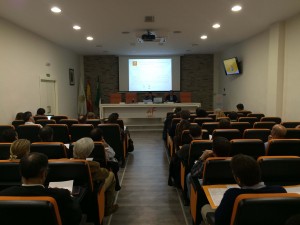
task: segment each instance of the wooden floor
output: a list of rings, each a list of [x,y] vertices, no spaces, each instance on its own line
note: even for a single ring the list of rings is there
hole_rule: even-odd
[[[162,132],[148,131],[141,131],[137,132],[131,132],[131,136],[134,142],[135,150],[128,157],[126,167],[119,172],[119,177],[122,184],[122,188],[115,198],[120,207],[116,213],[109,217],[105,218],[104,225],[130,225],[134,224],[141,225],[191,225],[192,221],[189,211],[189,207],[182,204],[180,191],[173,187],[167,186],[168,170],[168,158],[162,137]]]

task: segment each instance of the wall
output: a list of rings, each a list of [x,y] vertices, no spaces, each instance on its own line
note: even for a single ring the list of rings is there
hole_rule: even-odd
[[[223,100],[223,110],[234,110],[237,103],[244,103],[246,109],[256,112],[260,112],[264,113],[268,116],[280,116],[284,120],[296,120],[300,121],[300,110],[298,96],[298,89],[300,85],[299,72],[299,68],[300,48],[299,44],[300,36],[300,14],[294,17],[276,24],[271,25],[268,29],[257,35],[215,55],[215,63],[218,64],[219,71],[215,70],[214,74],[215,80],[219,80],[217,85],[214,86],[214,92],[224,95]],[[223,69],[222,60],[236,56],[243,62],[243,71],[242,75],[236,76],[225,76]]]
[[[213,55],[185,55],[181,57],[181,91],[188,91],[192,92],[192,102],[201,102],[203,107],[207,109],[212,109],[213,97],[212,98],[213,90]],[[109,97],[111,93],[118,92],[118,83],[119,65],[117,56],[84,56],[84,72],[86,80],[89,80],[91,85],[92,90],[93,102],[94,102],[96,94],[96,85],[98,77],[99,77],[101,89],[101,99],[103,103],[109,103]],[[144,93],[138,93],[138,101],[142,101]],[[163,96],[166,93],[157,93],[155,94]],[[96,108],[94,104],[94,112]],[[125,101],[124,96],[122,101]]]
[[[51,78],[56,80],[57,103],[57,114],[62,114],[71,117],[76,117],[77,113],[77,95],[79,71],[80,64],[79,61],[79,56],[50,42],[45,39],[4,20],[0,19],[0,69],[1,67],[0,102],[1,113],[0,120],[0,124],[8,124],[13,120],[17,112],[31,111],[35,113],[40,103],[39,84],[40,78],[50,74]],[[69,77],[68,72],[69,68],[74,68],[76,85],[72,86],[69,85]]]

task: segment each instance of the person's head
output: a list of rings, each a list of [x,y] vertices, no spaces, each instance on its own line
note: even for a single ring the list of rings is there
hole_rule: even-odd
[[[219,129],[226,129],[231,128],[230,120],[226,119],[227,118],[223,118],[219,120]]]
[[[23,157],[20,161],[20,170],[22,178],[22,183],[25,184],[44,184],[45,181],[47,176],[48,166],[48,157],[44,154],[36,152],[33,152]]]
[[[207,117],[208,115],[207,111],[199,107],[196,109],[196,113],[197,117]]]
[[[13,142],[10,147],[10,158],[11,160],[16,159],[20,159],[25,156],[29,154],[30,150],[30,141],[26,139],[18,139]]]
[[[233,175],[239,186],[243,187],[244,186],[252,186],[258,184],[261,180],[261,173],[260,168],[256,160],[253,158],[249,156],[241,154],[240,154],[233,156],[230,163]]]
[[[180,115],[181,119],[188,120],[190,116],[190,112],[187,110],[182,110],[180,113]]]
[[[299,125],[295,127],[298,129],[300,129],[300,125]]]
[[[277,124],[273,126],[271,132],[270,138],[273,139],[280,139],[285,138],[285,137],[287,130],[285,127],[279,124]]]
[[[34,122],[34,120],[32,116],[32,113],[30,111],[26,111],[23,115],[23,120],[26,122]]]
[[[182,108],[180,107],[175,107],[177,108],[173,108],[175,109],[173,110],[176,115],[178,113],[181,112]]]
[[[236,105],[237,110],[240,111],[244,110],[244,105],[241,103],[240,103]]]
[[[53,128],[50,128],[52,127],[46,125],[46,126],[41,128],[39,132],[39,136],[41,140],[41,141],[48,142],[54,141],[53,140]]]
[[[299,225],[300,223],[300,214],[296,214],[290,217],[289,218],[285,223],[285,225]]]
[[[189,128],[190,135],[191,135],[193,139],[198,138],[202,136],[202,131],[201,127],[197,124],[191,124]]]
[[[18,112],[16,115],[15,120],[23,120],[23,114],[25,113],[21,112]]]
[[[86,121],[87,119],[85,115],[80,115],[78,118],[78,123],[81,124],[86,124]]]
[[[231,112],[226,116],[228,116],[230,120],[234,120],[234,121],[238,120],[238,116],[237,112],[231,111],[233,112]]]
[[[108,122],[111,123],[117,123],[117,122],[119,115],[116,113],[111,113],[108,118]]]
[[[44,108],[39,108],[37,111],[36,115],[39,116],[44,116],[46,111],[45,110]]]
[[[103,133],[102,129],[98,128],[94,128],[90,133],[90,137],[91,137],[93,141],[102,141],[103,137]]]
[[[94,148],[94,143],[92,139],[87,137],[80,139],[74,143],[73,152],[73,154],[74,158],[79,159],[86,159],[92,152]]]
[[[4,142],[12,142],[18,139],[18,135],[14,128],[9,128],[5,129],[2,133],[2,138]]]
[[[87,115],[87,119],[95,119],[96,117],[94,113],[95,112],[88,112]]]
[[[231,148],[231,144],[229,140],[227,138],[218,136],[213,139],[212,148],[215,155],[215,156],[220,157],[225,157],[229,156],[229,155]]]
[[[216,114],[216,118],[222,117],[226,117],[225,116],[224,112],[220,109],[215,109],[214,113]]]

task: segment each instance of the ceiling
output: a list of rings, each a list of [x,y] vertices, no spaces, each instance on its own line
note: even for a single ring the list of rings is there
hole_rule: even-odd
[[[0,0],[0,17],[12,22],[57,44],[82,55],[172,55],[213,53],[244,40],[264,30],[272,24],[286,19],[300,13],[300,0],[153,0],[149,1],[141,0],[13,0]],[[166,43],[155,42],[139,43],[136,38],[148,30],[159,36],[166,37]],[[59,14],[55,14],[50,11],[51,6],[59,6],[63,11]],[[239,12],[232,12],[231,7],[236,4],[240,4],[243,9]],[[154,16],[154,23],[144,22],[145,16]],[[83,28],[79,31],[75,31],[72,27],[76,23]],[[217,22],[222,26],[218,29],[213,29],[212,25]],[[94,36],[93,42],[85,40],[88,35]],[[206,40],[199,39],[202,34],[209,36]]]

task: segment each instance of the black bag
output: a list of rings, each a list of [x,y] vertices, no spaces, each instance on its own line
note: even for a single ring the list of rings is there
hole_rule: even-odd
[[[133,152],[134,150],[134,146],[133,141],[130,137],[128,140],[128,152]]]

